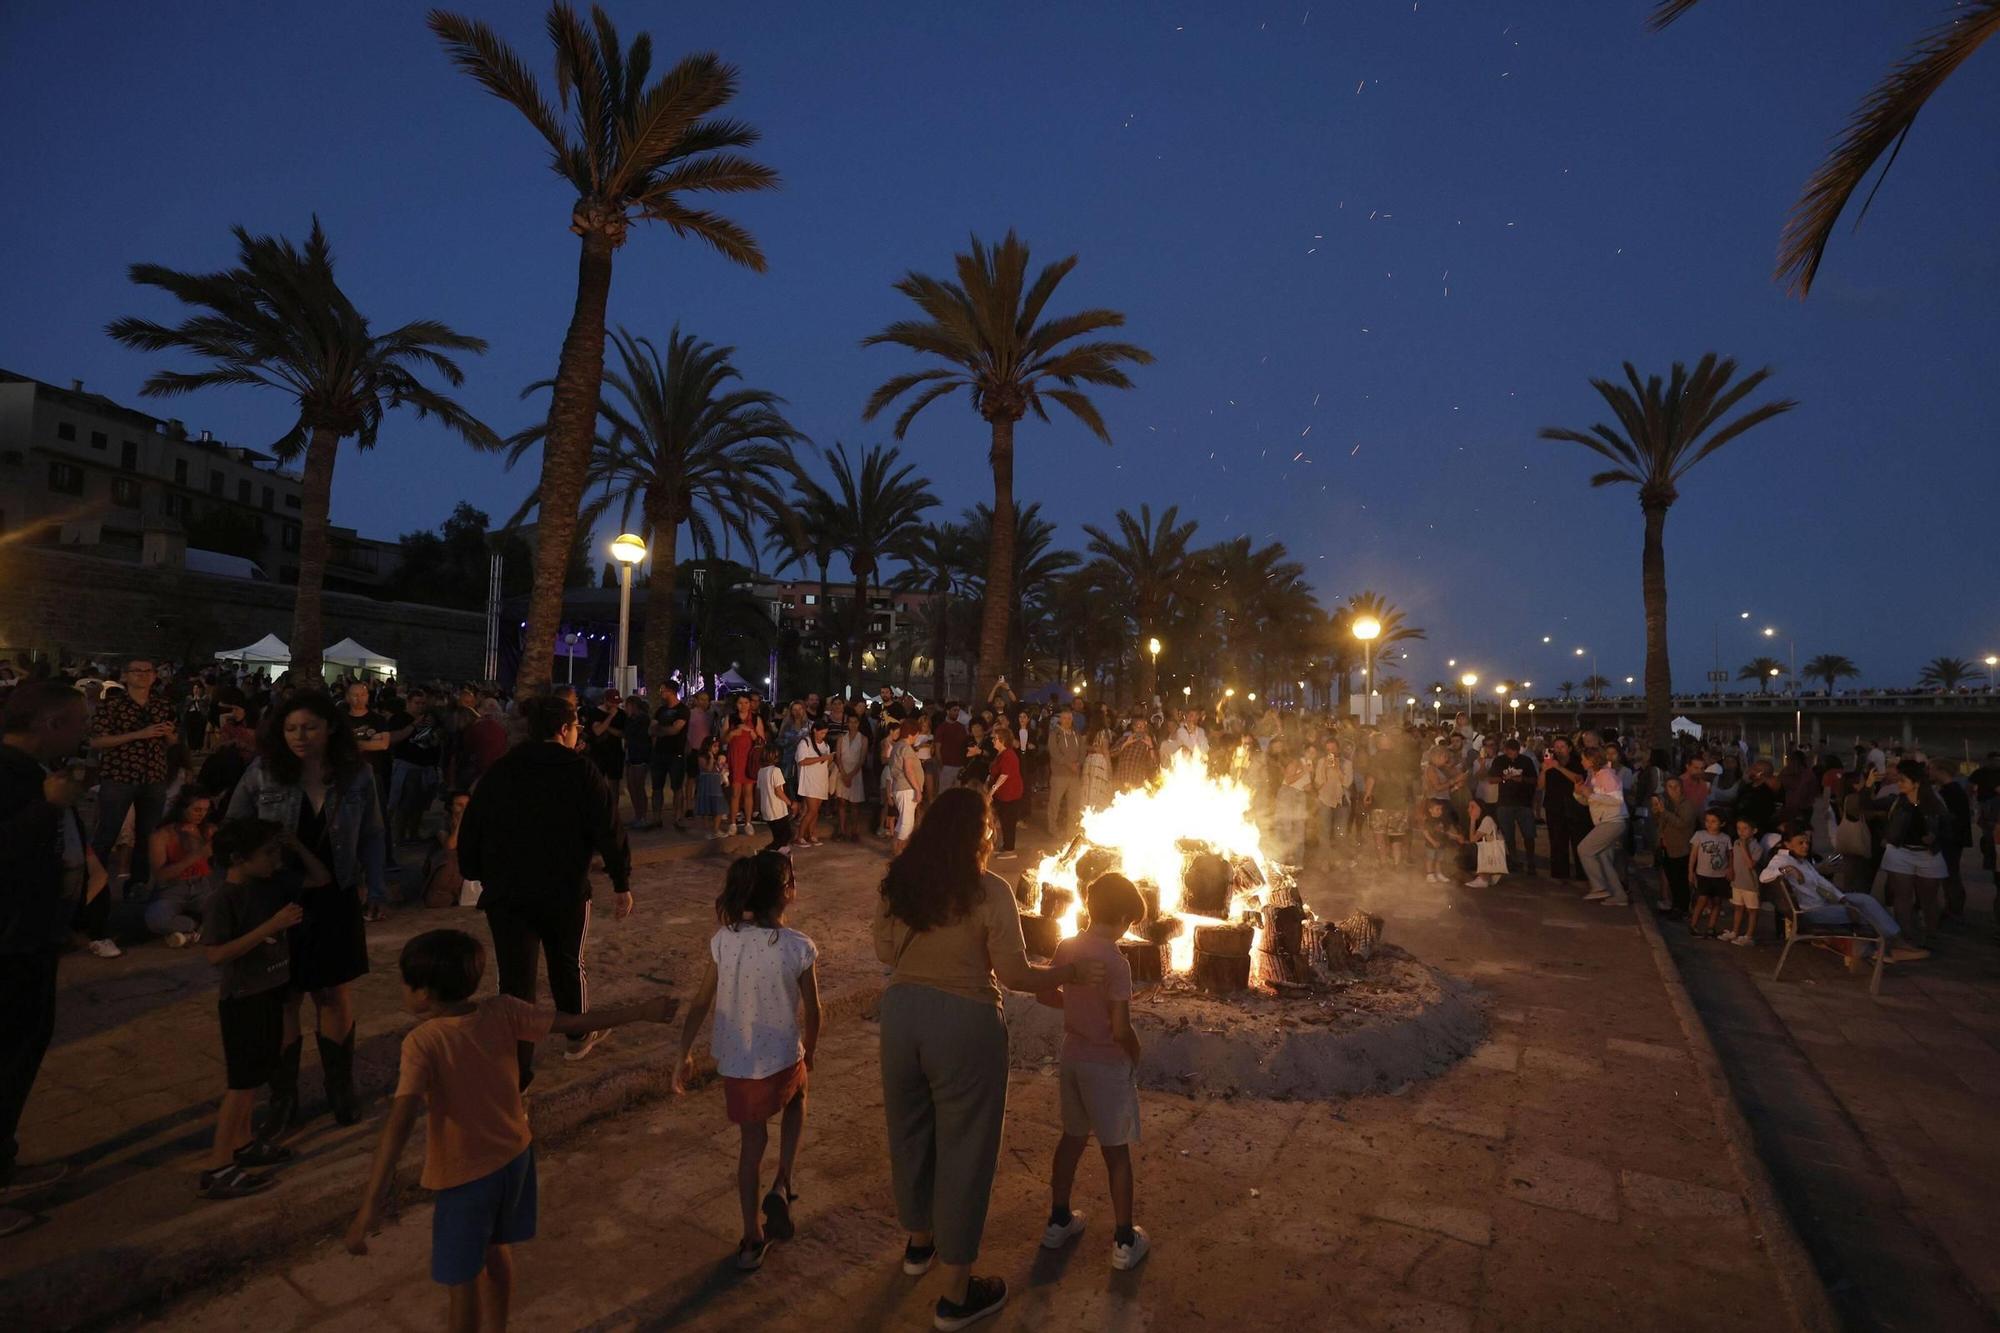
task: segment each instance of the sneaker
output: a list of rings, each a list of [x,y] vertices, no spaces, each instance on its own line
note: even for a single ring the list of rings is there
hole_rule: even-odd
[[[65,1162],[49,1162],[25,1167],[17,1166],[8,1182],[0,1188],[0,1198],[11,1198],[30,1194],[54,1185],[66,1177],[68,1169]]]
[[[765,1219],[765,1234],[771,1240],[778,1241],[791,1240],[795,1234],[795,1227],[789,1212],[789,1203],[798,1197],[788,1191],[782,1193],[774,1189],[767,1193],[762,1202],[762,1209]]]
[[[222,1168],[200,1172],[198,1187],[198,1197],[213,1200],[231,1200],[259,1193],[275,1183],[273,1176],[247,1171],[239,1165],[232,1164]]]
[[[1730,942],[1734,945],[1740,947],[1753,947],[1755,942],[1754,938],[1747,934],[1742,934],[1734,937]]]
[[[174,949],[181,949],[187,947],[193,941],[189,934],[178,931],[171,931],[164,938],[165,946]]]
[[[89,953],[97,957],[107,959],[116,958],[122,956],[122,951],[114,941],[105,938],[92,940],[86,946]]]
[[[1610,895],[1607,891],[1595,889],[1584,895],[1582,901],[1599,901],[1609,899]]]
[[[954,1302],[941,1298],[937,1301],[932,1326],[941,1333],[953,1333],[998,1312],[1004,1306],[1008,1289],[1002,1278],[974,1276],[969,1281],[964,1302]]]
[[[10,1208],[0,1208],[0,1239],[25,1230],[34,1225],[38,1219],[36,1215],[25,1210]]]
[[[1041,1242],[1042,1247],[1048,1249],[1057,1249],[1084,1230],[1084,1215],[1079,1212],[1072,1211],[1068,1223],[1062,1225],[1052,1220],[1047,1224]]]
[[[571,1039],[564,1053],[564,1059],[570,1061],[583,1060],[608,1034],[608,1029],[599,1029],[592,1031],[580,1038]]]
[[[1709,937],[1725,943],[1732,942],[1736,937],[1735,933],[1731,930],[1709,931]]]
[[[902,1263],[903,1272],[910,1276],[920,1276],[927,1273],[933,1262],[935,1255],[935,1245],[919,1246],[912,1242],[907,1244]]]
[[[1631,905],[1629,898],[1624,896],[1606,897],[1599,905],[1609,908],[1625,908]]]
[[[1134,1240],[1129,1244],[1114,1244],[1112,1259],[1112,1266],[1118,1270],[1129,1270],[1137,1267],[1146,1257],[1150,1251],[1149,1238],[1142,1227],[1133,1226]]]
[[[995,859],[1000,860],[1009,860],[1016,859],[1017,853],[1011,850],[1001,850],[995,854]]]
[[[294,1155],[292,1151],[267,1139],[255,1140],[234,1152],[234,1159],[237,1165],[252,1168],[261,1168],[279,1165],[291,1161]]]
[[[1485,876],[1477,876],[1471,880],[1467,881],[1465,887],[1477,889],[1482,889],[1490,887],[1490,882]]]
[[[770,1245],[769,1238],[761,1238],[754,1241],[747,1239],[740,1241],[735,1260],[735,1267],[740,1271],[754,1271],[760,1268]]]

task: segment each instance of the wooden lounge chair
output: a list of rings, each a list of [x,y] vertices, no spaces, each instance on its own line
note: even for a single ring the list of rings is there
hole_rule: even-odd
[[[1772,892],[1785,940],[1773,979],[1779,979],[1793,946],[1802,940],[1813,942],[1856,941],[1874,944],[1874,964],[1869,989],[1871,997],[1877,998],[1889,948],[1887,940],[1870,924],[1849,907],[1845,923],[1815,923],[1802,918],[1788,882],[1781,878],[1762,886]],[[1848,960],[1850,968],[1858,961],[1850,954]]]

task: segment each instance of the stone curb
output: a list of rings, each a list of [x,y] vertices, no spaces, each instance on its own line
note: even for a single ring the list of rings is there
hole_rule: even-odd
[[[1633,895],[1635,914],[1675,1014],[1711,1097],[1717,1126],[1744,1186],[1745,1200],[1779,1278],[1778,1285],[1799,1333],[1836,1333],[1843,1328],[1808,1251],[1777,1191],[1768,1169],[1756,1147],[1753,1133],[1736,1099],[1724,1067],[1658,927],[1652,905],[1639,893]]]
[[[170,1301],[223,1282],[245,1268],[341,1234],[354,1215],[382,1120],[378,1107],[348,1139],[332,1146],[326,1160],[302,1162],[285,1170],[281,1184],[283,1207],[277,1215],[191,1200],[189,1212],[107,1247],[83,1252],[0,1282],[0,1328],[67,1330],[102,1327],[151,1312]],[[585,1078],[530,1102],[537,1145],[557,1145],[596,1121],[672,1096],[673,1053],[678,1045],[678,1026],[668,1023],[669,1037],[631,1049]],[[823,1026],[871,1015],[883,989],[879,982],[846,991],[823,1005]],[[407,1152],[392,1189],[392,1209],[411,1205],[419,1196],[420,1154]],[[713,1068],[705,1042],[694,1053],[705,1072],[701,1087],[711,1086]]]

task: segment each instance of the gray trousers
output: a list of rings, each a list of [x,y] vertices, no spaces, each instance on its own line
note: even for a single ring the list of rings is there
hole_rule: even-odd
[[[880,1058],[893,1185],[900,1221],[910,1233],[934,1232],[938,1259],[945,1264],[969,1264],[976,1260],[987,1214],[1004,1121],[1009,1069],[1007,1027],[997,1006],[907,982],[887,988],[880,1003]]]
[[[1577,854],[1586,878],[1593,890],[1608,894],[1611,901],[1622,905],[1627,899],[1619,864],[1625,830],[1625,821],[1614,819],[1595,825],[1577,845]]]
[[[209,899],[215,888],[209,879],[178,881],[156,885],[144,909],[144,919],[147,929],[153,934],[163,936],[173,932],[190,933],[198,931]]]
[[[1080,772],[1063,772],[1051,767],[1044,822],[1051,832],[1066,832],[1077,825],[1080,815],[1081,780]],[[1064,808],[1066,801],[1068,806],[1066,814]]]

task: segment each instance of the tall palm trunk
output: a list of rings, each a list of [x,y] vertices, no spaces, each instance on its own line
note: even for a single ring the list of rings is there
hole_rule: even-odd
[[[830,600],[829,556],[822,552],[817,558],[819,573],[819,590],[818,615],[821,668],[820,694],[824,700],[832,697],[833,647],[832,643],[833,615]]]
[[[647,519],[650,530],[647,536],[652,563],[648,584],[641,658],[647,692],[655,696],[669,675],[672,650],[677,580],[677,534],[680,518],[668,504],[647,504]]]
[[[321,684],[323,640],[322,592],[329,552],[330,495],[339,437],[331,427],[315,426],[311,432],[302,468],[300,555],[291,638],[293,679],[303,680],[310,689]]]
[[[562,616],[567,566],[596,425],[602,379],[606,310],[612,277],[613,237],[595,228],[582,236],[576,297],[553,386],[540,480],[534,571],[528,606],[528,622],[516,681],[518,690],[539,690],[551,681],[555,639]]]
[[[1006,661],[1013,594],[1014,547],[1016,531],[1016,513],[1013,491],[1014,419],[1004,414],[991,418],[991,443],[989,459],[993,476],[994,498],[988,563],[981,616],[976,703],[989,697]]]
[[[1642,551],[1642,586],[1644,603],[1646,640],[1645,681],[1649,745],[1664,746],[1670,733],[1672,695],[1667,633],[1667,593],[1663,541],[1664,524],[1669,504],[1655,502],[1644,505],[1645,530]]]
[[[1138,702],[1143,706],[1150,702],[1156,691],[1156,662],[1153,654],[1148,651],[1148,642],[1157,632],[1152,628],[1153,616],[1141,615],[1136,650],[1138,656],[1139,694]]]
[[[948,646],[949,590],[939,593],[934,623],[932,648],[933,660],[931,693],[933,706],[941,706],[944,698],[944,688],[945,672],[944,659]]]
[[[862,646],[869,632],[869,620],[870,612],[867,601],[868,571],[857,568],[854,581],[855,613],[850,622],[850,633],[848,645],[848,672],[851,691],[857,698],[866,694],[865,683],[862,673]]]

